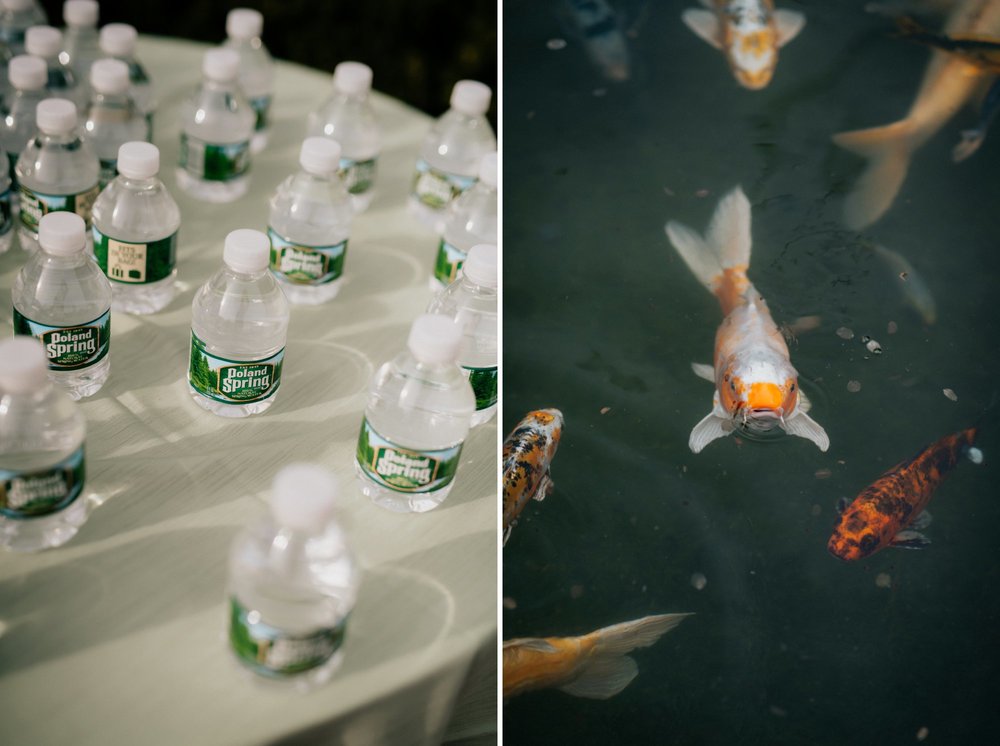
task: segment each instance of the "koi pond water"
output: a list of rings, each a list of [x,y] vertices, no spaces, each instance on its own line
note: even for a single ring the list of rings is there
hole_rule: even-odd
[[[639,673],[614,695],[600,686],[601,670],[533,684],[508,697],[502,712],[506,744],[986,744],[1000,739],[1000,562],[998,558],[1000,423],[1000,124],[969,153],[970,132],[990,120],[991,51],[951,42],[1000,38],[1000,1],[955,2],[949,15],[895,1],[866,10],[866,3],[777,2],[806,21],[793,35],[794,15],[753,35],[746,8],[727,16],[696,2],[540,3],[506,0],[503,5],[504,434],[532,410],[555,407],[565,418],[547,497],[522,509],[503,549],[503,638],[570,638],[651,615],[693,612],[649,645],[629,652]],[[725,45],[740,35],[750,51],[782,42],[770,82],[753,90]],[[738,185],[746,195],[750,218],[749,293],[739,279],[744,216],[727,212],[709,228],[719,205]],[[878,478],[945,437],[975,426],[976,451],[957,438],[949,459],[937,454]],[[806,400],[812,403],[807,415],[829,439],[791,435]],[[835,556],[834,528],[867,550],[855,560]],[[777,329],[723,320],[754,302],[757,323],[769,312]],[[692,430],[714,411],[717,423],[697,454],[689,446]],[[669,220],[688,227],[688,254],[664,232]],[[752,357],[768,344],[795,367],[789,376],[775,360]],[[528,644],[539,655],[565,649],[551,640]],[[769,433],[746,428],[760,412]],[[730,369],[734,349],[751,362]]]

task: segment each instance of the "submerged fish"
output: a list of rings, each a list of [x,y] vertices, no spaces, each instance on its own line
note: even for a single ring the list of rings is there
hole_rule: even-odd
[[[556,688],[575,696],[596,699],[606,699],[621,692],[638,673],[636,662],[625,654],[637,648],[650,646],[691,614],[679,613],[651,616],[610,626],[579,637],[524,638],[503,642],[503,695],[506,699],[528,691],[545,688]]]
[[[844,202],[844,221],[849,228],[859,230],[873,223],[889,209],[898,193],[907,172],[912,153],[928,140],[968,101],[979,92],[987,79],[986,72],[962,58],[935,49],[915,99],[906,118],[885,126],[837,134],[832,138],[836,144],[867,159],[869,164]],[[997,36],[1000,32],[1000,0],[963,0],[957,4],[946,22],[943,32],[945,36]]]
[[[503,543],[506,544],[517,518],[530,499],[543,500],[553,488],[550,472],[550,467],[561,437],[563,422],[562,413],[556,409],[530,411],[504,441],[503,450]]]
[[[929,516],[924,510],[937,487],[955,466],[962,455],[972,448],[976,433],[974,427],[947,436],[929,445],[911,459],[900,463],[890,469],[858,495],[853,502],[842,511],[828,544],[828,550],[835,556],[844,560],[856,560],[864,558],[889,545],[906,548],[921,548],[929,544],[929,540],[917,531],[931,522]]]
[[[936,322],[936,304],[929,288],[907,259],[899,253],[877,244],[869,244],[872,250],[901,282],[900,286],[904,299],[921,317],[926,324],[930,325]]]
[[[805,24],[806,18],[801,12],[790,10],[775,10],[771,0],[701,0],[708,9],[687,9],[682,15],[682,20],[698,36],[724,53],[731,69],[738,82],[748,89],[756,90],[766,87],[773,76],[777,63],[779,49],[797,36]]]
[[[807,415],[810,404],[798,386],[797,373],[790,361],[788,347],[781,332],[773,320],[763,298],[748,279],[751,245],[751,207],[741,188],[737,187],[719,202],[705,237],[673,220],[666,225],[667,236],[691,271],[718,298],[725,318],[716,332],[714,366],[693,364],[694,373],[716,384],[712,412],[695,426],[689,438],[689,448],[696,454],[713,440],[727,435],[738,427],[759,435],[779,427],[787,433],[809,439],[825,452],[829,446],[829,439],[823,428]]]
[[[630,76],[630,60],[627,42],[621,25],[613,9],[605,0],[565,0],[565,15],[569,20],[573,35],[580,39],[588,56],[606,79],[620,82],[628,80]]]

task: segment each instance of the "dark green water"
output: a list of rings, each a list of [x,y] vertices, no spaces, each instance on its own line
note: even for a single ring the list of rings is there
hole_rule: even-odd
[[[805,11],[808,25],[782,52],[775,80],[760,93],[739,88],[721,55],[684,28],[678,15],[693,2],[626,5],[640,21],[632,45],[632,79],[622,85],[605,82],[548,4],[504,2],[504,433],[532,408],[560,407],[567,421],[554,466],[555,493],[527,508],[503,552],[503,595],[517,605],[503,612],[503,638],[575,635],[651,613],[697,612],[653,647],[635,652],[640,674],[622,693],[607,701],[585,700],[553,690],[522,694],[503,708],[504,741],[511,744],[911,744],[926,727],[926,744],[996,744],[1000,730],[1000,563],[998,559],[1000,406],[985,414],[980,442],[986,463],[961,462],[931,500],[930,547],[922,551],[885,550],[862,562],[846,564],[826,552],[838,497],[854,497],[886,469],[943,435],[973,424],[1000,388],[1000,125],[968,162],[952,164],[951,149],[977,114],[965,108],[915,154],[901,193],[886,216],[859,235],[840,224],[841,202],[863,163],[829,142],[835,132],[889,123],[906,114],[930,56],[926,49],[889,36],[890,22],[863,12],[863,3],[778,3]],[[791,356],[832,444],[825,455],[806,440],[787,437],[767,443],[720,439],[695,456],[686,446],[690,430],[711,408],[712,386],[692,375],[690,361],[709,362],[720,313],[717,302],[697,283],[664,237],[664,222],[675,218],[703,232],[720,195],[741,183],[754,208],[751,276],[779,323],[818,314],[822,325],[791,343]],[[938,322],[929,327],[903,303],[898,279],[863,244],[875,241],[903,254],[925,279],[937,302]],[[860,342],[863,334],[878,339],[885,354],[871,357]],[[706,575],[704,590],[692,587],[692,573]],[[856,332],[849,342],[835,335],[841,325]],[[569,41],[564,50],[546,48],[553,37]],[[889,574],[891,588],[876,586],[879,573]]]

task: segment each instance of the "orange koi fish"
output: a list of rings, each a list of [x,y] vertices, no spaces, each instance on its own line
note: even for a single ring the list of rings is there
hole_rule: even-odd
[[[790,360],[789,351],[783,335],[773,320],[763,298],[748,279],[751,245],[751,207],[741,188],[737,187],[720,201],[705,236],[675,221],[667,222],[666,229],[668,238],[694,275],[718,298],[725,317],[716,334],[714,366],[692,364],[695,374],[716,384],[712,411],[694,427],[689,439],[689,448],[697,454],[710,442],[740,428],[753,434],[764,434],[779,428],[790,434],[809,439],[825,452],[829,446],[829,439],[824,429],[807,415],[810,403],[798,386],[798,375]]]
[[[503,541],[505,545],[520,513],[531,499],[542,501],[554,487],[550,473],[550,466],[556,452],[562,432],[563,416],[559,409],[544,409],[530,412],[506,438],[503,449]]]
[[[679,613],[649,616],[603,628],[579,637],[524,638],[503,642],[503,698],[507,699],[528,691],[545,688],[558,688],[574,696],[596,699],[606,699],[620,693],[639,673],[635,661],[626,654],[637,648],[650,646],[691,614]]]
[[[723,51],[736,80],[747,89],[756,90],[766,87],[772,79],[777,64],[778,50],[797,36],[804,26],[806,19],[801,12],[789,10],[775,10],[773,0],[701,0],[707,9],[687,9],[682,15],[682,20],[694,33],[714,47]]]
[[[841,514],[828,543],[828,549],[835,557],[850,561],[865,558],[885,547],[922,548],[931,542],[918,531],[930,523],[930,515],[924,510],[937,487],[955,466],[962,455],[967,453],[974,461],[981,460],[981,454],[972,447],[977,432],[974,427],[947,436],[929,445],[912,458],[894,466],[858,495]]]

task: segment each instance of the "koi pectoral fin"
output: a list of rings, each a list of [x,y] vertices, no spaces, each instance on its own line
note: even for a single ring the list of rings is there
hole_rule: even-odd
[[[798,11],[783,9],[774,10],[773,16],[777,31],[777,43],[780,48],[794,39],[802,30],[806,22],[806,18],[804,14]]]
[[[931,541],[925,535],[913,530],[905,530],[898,533],[889,544],[893,547],[907,549],[922,549],[930,545]]]
[[[714,411],[699,422],[693,429],[689,438],[689,447],[693,453],[699,453],[709,443],[716,439],[727,436],[734,429],[731,420],[727,417],[721,417]]]
[[[714,368],[712,365],[691,362],[691,367],[696,376],[710,382],[715,383]]]
[[[554,483],[549,473],[547,472],[541,479],[533,497],[534,500],[541,501],[553,492],[554,488]]]
[[[722,49],[720,24],[717,15],[712,11],[692,8],[685,10],[682,14],[682,20],[695,34],[717,49]]]
[[[798,396],[798,411],[802,414],[808,413],[812,407],[812,403],[800,386],[799,385]]]
[[[512,532],[514,526],[516,522],[513,522],[503,529],[502,540],[502,545],[505,546]]]
[[[927,528],[932,523],[932,515],[926,510],[920,512],[910,525],[909,528],[917,531],[921,531]]]
[[[619,693],[634,679],[638,672],[638,667],[634,660],[627,656],[597,656],[588,661],[580,674],[573,682],[559,688],[563,691],[574,696],[593,699],[607,699]]]
[[[783,426],[787,433],[810,440],[823,452],[828,451],[830,440],[824,429],[802,410],[798,410],[794,415],[786,419]]]

